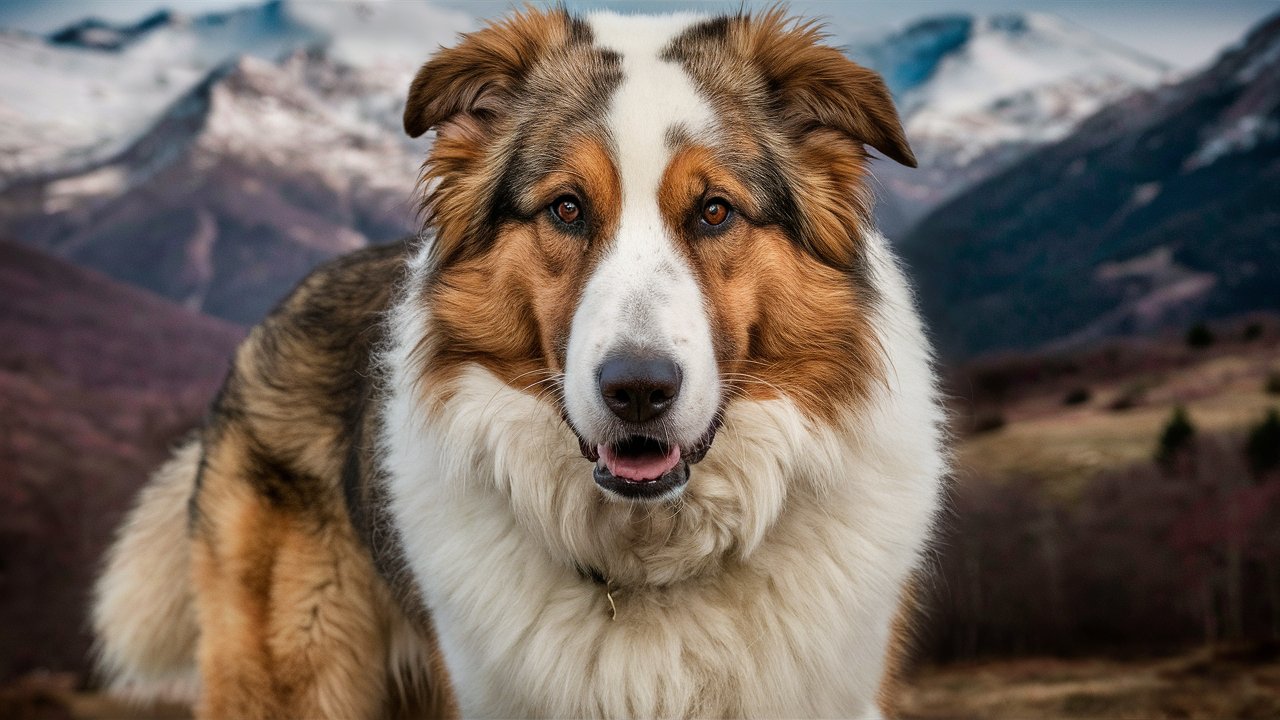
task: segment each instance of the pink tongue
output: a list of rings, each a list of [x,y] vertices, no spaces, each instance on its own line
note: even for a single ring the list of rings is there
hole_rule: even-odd
[[[681,454],[679,445],[672,445],[666,455],[650,454],[639,457],[619,457],[609,445],[599,445],[598,451],[606,466],[614,476],[633,482],[642,482],[656,480],[674,468],[680,460]]]

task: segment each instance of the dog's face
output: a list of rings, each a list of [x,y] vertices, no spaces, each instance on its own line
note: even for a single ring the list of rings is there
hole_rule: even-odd
[[[577,19],[564,13],[530,11],[475,33],[426,63],[414,82],[405,112],[406,129],[414,137],[434,127],[438,136],[423,173],[428,189],[425,205],[436,233],[433,271],[423,300],[431,307],[432,339],[423,349],[429,379],[443,387],[461,367],[479,363],[509,385],[556,407],[593,466],[580,464],[610,499],[648,500],[673,497],[686,487],[692,466],[707,455],[729,405],[785,397],[816,423],[833,419],[863,397],[882,369],[868,319],[877,296],[860,241],[870,217],[865,144],[900,162],[914,164],[889,96],[879,77],[821,43],[820,33],[774,12],[760,16],[632,18],[606,14]]]

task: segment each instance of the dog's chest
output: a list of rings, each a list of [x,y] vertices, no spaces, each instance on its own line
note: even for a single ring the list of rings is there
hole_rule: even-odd
[[[427,591],[437,620],[442,650],[464,713],[469,716],[751,716],[857,714],[869,708],[876,688],[864,679],[878,677],[883,643],[873,624],[855,627],[846,595],[834,583],[794,585],[795,576],[776,578],[745,574],[722,586],[714,584],[677,591],[606,590],[602,585],[536,561],[503,538],[493,549],[508,560],[505,583],[498,572],[471,575],[470,581],[445,591],[441,585]]]

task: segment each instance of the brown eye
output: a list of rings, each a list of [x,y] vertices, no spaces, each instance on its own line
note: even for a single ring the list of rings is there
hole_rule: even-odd
[[[552,214],[561,222],[565,224],[572,224],[579,220],[582,214],[581,208],[577,199],[571,196],[566,196],[558,199],[551,206]]]
[[[709,201],[704,205],[702,212],[702,221],[708,225],[713,226],[719,226],[728,218],[730,211],[728,204],[722,200],[717,198]]]

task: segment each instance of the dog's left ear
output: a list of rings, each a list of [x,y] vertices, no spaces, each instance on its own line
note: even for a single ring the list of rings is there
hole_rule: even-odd
[[[916,168],[916,159],[908,143],[890,93],[879,74],[853,62],[836,49],[822,44],[825,36],[817,24],[796,22],[787,18],[781,10],[775,9],[749,21],[744,29],[748,45],[747,50],[764,73],[769,86],[779,97],[782,107],[797,115],[797,120],[835,128],[903,165]]]
[[[530,8],[475,32],[465,34],[458,45],[440,50],[418,72],[410,87],[403,118],[404,128],[409,136],[416,137],[456,116],[467,115],[483,123],[500,114],[510,104],[510,94],[528,70],[548,47],[565,41],[570,31],[570,18],[564,10],[543,11]]]

